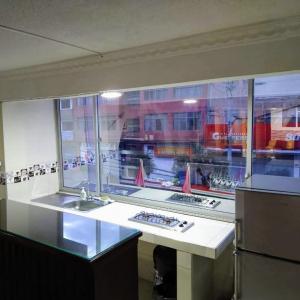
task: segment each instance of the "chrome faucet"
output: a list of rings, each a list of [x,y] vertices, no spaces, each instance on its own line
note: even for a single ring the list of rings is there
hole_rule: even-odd
[[[87,195],[86,200],[89,201],[93,200],[93,198],[90,192],[90,182],[88,181],[86,181],[87,189],[86,193]]]

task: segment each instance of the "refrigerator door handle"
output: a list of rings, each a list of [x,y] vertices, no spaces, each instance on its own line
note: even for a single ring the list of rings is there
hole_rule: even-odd
[[[241,219],[236,219],[235,222],[235,243],[236,247],[242,242],[241,233]]]
[[[239,255],[240,255],[238,250],[235,250],[233,254],[234,254],[235,268],[235,277],[234,294],[234,300],[240,300],[241,298],[240,283],[240,279],[241,273],[240,275],[239,259]]]

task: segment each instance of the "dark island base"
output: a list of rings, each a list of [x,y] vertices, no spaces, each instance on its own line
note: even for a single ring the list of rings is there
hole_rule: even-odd
[[[7,300],[80,300],[138,300],[138,279],[137,256],[137,246],[138,238],[135,238],[115,248],[106,254],[99,257],[91,261],[57,250],[29,240],[1,232],[0,235],[0,300]]]

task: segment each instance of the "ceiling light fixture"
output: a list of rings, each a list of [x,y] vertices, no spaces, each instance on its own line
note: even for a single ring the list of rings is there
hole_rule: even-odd
[[[107,99],[115,99],[121,97],[123,93],[122,93],[118,91],[106,91],[101,93],[101,97]]]
[[[186,104],[193,104],[197,103],[197,100],[195,99],[185,99],[183,102]]]

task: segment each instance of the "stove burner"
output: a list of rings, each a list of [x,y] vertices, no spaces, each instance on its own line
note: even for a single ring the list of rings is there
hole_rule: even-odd
[[[149,225],[155,226],[166,229],[184,232],[185,231],[191,227],[194,223],[189,222],[185,221],[180,221],[180,220],[176,218],[158,214],[152,213],[148,213],[144,211],[143,211],[128,219],[132,221]]]
[[[191,204],[203,207],[210,208],[214,208],[219,204],[222,202],[214,199],[209,199],[205,197],[192,195],[188,195],[176,193],[166,199],[173,202],[179,202],[187,204]]]
[[[136,220],[141,220],[149,223],[160,224],[166,225],[172,227],[176,226],[176,225],[181,222],[178,219],[174,218],[152,213],[140,212],[142,213],[137,214],[135,217]]]

